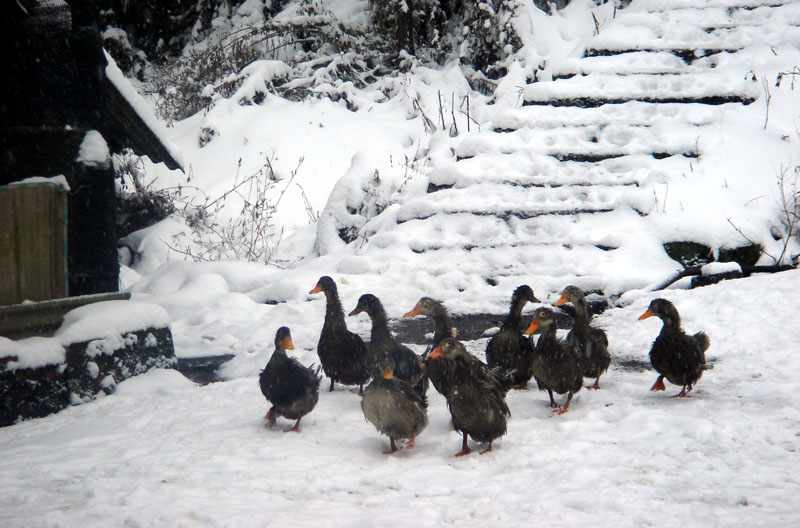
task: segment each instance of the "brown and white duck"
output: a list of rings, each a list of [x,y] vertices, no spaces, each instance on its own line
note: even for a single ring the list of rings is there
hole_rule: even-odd
[[[394,361],[388,351],[384,351],[376,360],[376,367],[380,372],[380,376],[375,376],[365,390],[361,403],[362,410],[366,420],[374,426],[380,433],[390,437],[390,450],[383,452],[390,455],[398,450],[396,441],[408,439],[405,448],[409,449],[414,447],[415,439],[428,424],[426,399],[410,387],[405,381],[394,377],[393,372]]]
[[[371,336],[368,348],[368,364],[373,378],[383,376],[383,371],[377,365],[387,353],[393,359],[393,376],[405,381],[415,389],[421,397],[425,397],[428,386],[428,381],[421,358],[410,349],[397,341],[390,332],[388,325],[388,318],[381,302],[375,295],[365,294],[360,297],[356,307],[350,312],[349,316],[354,316],[363,312],[368,314],[372,322]]]
[[[446,397],[454,428],[463,435],[462,449],[454,456],[462,456],[471,453],[468,443],[468,436],[479,442],[488,442],[488,446],[481,454],[491,451],[493,441],[506,434],[507,422],[510,412],[504,398],[506,389],[501,380],[489,367],[470,354],[460,342],[453,338],[446,338],[431,352],[430,357],[443,362],[448,389]]]
[[[364,385],[369,382],[370,376],[367,363],[367,347],[361,337],[347,329],[343,309],[340,301],[336,284],[330,276],[321,276],[315,287],[308,293],[313,294],[324,292],[326,299],[326,314],[317,349],[322,369],[326,376],[330,378],[330,386],[329,391],[333,392],[335,381],[347,385],[359,385],[359,394],[363,394]]]
[[[583,376],[588,377],[594,377],[597,381],[586,389],[600,389],[599,378],[609,367],[611,359],[608,349],[608,339],[604,330],[590,326],[586,299],[582,290],[574,285],[570,285],[563,290],[559,299],[555,302],[555,306],[560,306],[568,302],[572,303],[575,313],[573,328],[569,332],[566,339],[567,343],[572,344],[580,357],[583,368]]]
[[[448,388],[444,368],[444,360],[440,358],[430,358],[430,351],[437,347],[445,338],[455,337],[455,332],[451,325],[448,311],[442,303],[429,297],[422,297],[413,308],[402,317],[407,318],[422,315],[427,317],[434,323],[434,330],[433,343],[423,356],[423,361],[427,375],[436,390],[441,394],[446,396]]]
[[[275,338],[275,350],[266,366],[260,373],[259,382],[262,393],[272,405],[266,416],[269,426],[276,426],[276,415],[291,419],[296,420],[295,426],[285,431],[300,432],[300,419],[313,410],[318,400],[320,377],[311,369],[304,366],[297,360],[286,355],[286,350],[294,349],[291,337],[290,330],[286,327],[282,327],[277,330]]]
[[[662,391],[666,389],[663,381],[665,377],[670,383],[683,386],[681,392],[672,397],[689,397],[688,393],[692,390],[694,385],[700,378],[706,368],[705,359],[705,352],[710,344],[710,338],[702,331],[690,336],[682,329],[680,316],[674,305],[666,299],[658,298],[652,301],[647,309],[638,319],[642,320],[654,316],[658,317],[663,323],[661,331],[653,343],[649,354],[652,367],[658,372],[659,376],[650,391]]]
[[[540,333],[533,362],[533,369],[534,375],[539,383],[540,390],[547,390],[550,398],[550,406],[558,407],[553,396],[553,392],[560,394],[568,393],[567,400],[563,406],[552,411],[561,414],[567,412],[574,394],[582,388],[583,378],[583,370],[580,358],[575,351],[574,347],[557,338],[555,319],[551,309],[544,307],[539,307],[534,313],[533,319],[525,334]]]
[[[521,324],[521,314],[526,302],[540,302],[534,295],[533,290],[527,285],[521,285],[514,291],[511,299],[509,312],[504,321],[499,332],[489,340],[486,350],[486,360],[489,367],[498,368],[506,372],[511,378],[515,388],[525,389],[529,380],[533,375],[532,364],[534,352],[534,346],[530,339],[523,335]]]

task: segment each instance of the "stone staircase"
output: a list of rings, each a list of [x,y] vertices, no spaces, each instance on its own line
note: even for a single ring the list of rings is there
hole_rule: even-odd
[[[647,218],[658,206],[653,186],[691,174],[704,157],[702,138],[715,134],[723,111],[752,104],[761,96],[761,86],[752,73],[731,64],[731,57],[751,46],[800,44],[800,12],[797,2],[773,0],[763,5],[753,0],[668,0],[635,2],[602,27],[580,55],[552,67],[552,81],[535,82],[523,87],[520,106],[497,111],[489,128],[453,139],[454,160],[433,167],[426,190],[397,203],[396,225],[379,231],[375,251],[394,243],[408,244],[411,253],[397,266],[424,271],[467,290],[479,283],[503,286],[502,295],[507,296],[517,284],[528,282],[537,290],[555,291],[570,283],[611,295],[631,285],[607,280],[621,270],[641,288],[654,278],[647,259],[664,251],[659,240],[647,238]],[[473,279],[454,277],[455,272]]]

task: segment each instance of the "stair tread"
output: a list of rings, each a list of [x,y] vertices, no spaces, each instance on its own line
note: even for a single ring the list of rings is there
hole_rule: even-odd
[[[700,126],[716,122],[721,112],[718,107],[703,104],[687,103],[666,103],[656,104],[637,101],[630,101],[625,103],[603,107],[586,108],[567,106],[528,105],[499,112],[492,121],[491,128],[498,131],[513,130],[526,127],[531,128],[559,128],[563,126],[604,126],[616,124],[627,124],[633,126],[654,126],[658,125],[671,126],[678,120],[690,125]]]
[[[709,98],[729,98],[733,100],[755,100],[759,95],[759,87],[754,81],[745,79],[741,72],[732,73],[696,74],[686,74],[675,78],[641,75],[634,75],[622,77],[604,74],[594,74],[549,82],[541,82],[527,85],[524,90],[523,99],[526,104],[551,104],[555,101],[560,101],[583,98],[601,101],[630,100],[676,102],[683,100],[700,102]]]
[[[668,174],[688,174],[692,171],[693,160],[680,156],[674,156],[662,159],[655,159],[650,155],[643,154],[611,158],[590,164],[571,161],[560,161],[550,156],[535,154],[528,151],[520,151],[503,156],[494,156],[488,159],[479,157],[465,159],[436,167],[429,173],[429,182],[435,187],[465,187],[478,182],[493,182],[516,186],[535,186],[544,187],[601,185],[636,186],[652,180],[659,181],[664,180]]]

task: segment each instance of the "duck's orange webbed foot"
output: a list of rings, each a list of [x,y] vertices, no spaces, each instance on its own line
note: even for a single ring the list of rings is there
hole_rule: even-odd
[[[685,385],[684,385],[680,393],[677,394],[673,396],[670,397],[672,398],[690,398],[691,396],[689,395]]]
[[[300,418],[298,418],[295,424],[292,428],[288,429],[287,429],[283,432],[295,432],[299,433],[300,431]]]
[[[394,439],[390,439],[390,450],[384,451],[383,450],[383,454],[391,454],[395,453],[398,449],[395,443]]]
[[[598,390],[602,388],[599,385],[599,378],[597,378],[594,384],[586,387],[587,390]]]
[[[651,388],[650,391],[662,391],[666,390],[666,388],[663,381],[664,377],[665,376],[659,376],[656,381]]]
[[[270,427],[275,427],[276,424],[275,409],[274,407],[271,407],[265,417],[267,421],[267,426]]]

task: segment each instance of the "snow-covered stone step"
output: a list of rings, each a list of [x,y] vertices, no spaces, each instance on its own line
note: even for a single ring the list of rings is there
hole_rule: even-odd
[[[515,285],[529,283],[537,293],[541,291],[558,291],[568,284],[581,283],[587,287],[608,285],[608,275],[615,276],[619,269],[630,269],[631,274],[644,276],[640,281],[647,282],[647,268],[636,269],[629,263],[634,256],[644,257],[654,250],[664,251],[660,248],[648,248],[636,255],[637,248],[606,246],[602,244],[575,244],[564,241],[560,243],[502,244],[476,246],[474,239],[464,245],[443,246],[427,248],[415,235],[408,238],[409,252],[405,253],[401,262],[396,262],[398,233],[379,233],[370,239],[370,253],[378,258],[382,250],[381,246],[386,246],[389,273],[392,266],[398,266],[410,273],[414,270],[423,270],[427,276],[440,277],[445,281],[452,280],[456,289],[465,277],[495,284],[502,281],[503,277],[509,278]],[[626,277],[632,280],[636,277]]]
[[[681,74],[691,71],[690,67],[679,57],[669,52],[655,52],[639,51],[623,55],[593,56],[580,58],[576,57],[566,59],[553,68],[552,73],[554,79],[567,78],[577,75],[586,75],[592,73],[604,73],[621,75],[640,74]]]
[[[729,15],[725,9],[684,10],[644,13],[632,13],[620,18],[612,31],[600,33],[592,42],[593,48],[619,49],[622,45],[628,47],[633,43],[638,47],[649,49],[741,49],[748,46],[762,44],[773,46],[783,44],[795,44],[800,36],[800,29],[790,23],[800,18],[800,9],[796,4],[785,8],[764,10],[758,13],[750,11],[743,16]],[[721,25],[727,29],[717,31]]]
[[[677,155],[698,156],[697,145],[698,130],[693,126],[676,124],[669,127],[639,127],[620,124],[604,126],[570,127],[548,129],[524,128],[504,133],[482,133],[469,136],[463,139],[456,148],[457,159],[471,158],[485,153],[501,153],[508,154],[519,151],[528,151],[554,157],[559,160],[586,161],[598,161],[603,159],[640,154],[648,154],[661,158]]]
[[[715,28],[722,27],[738,28],[745,32],[755,29],[765,32],[781,29],[775,26],[791,26],[796,25],[800,10],[795,1],[771,8],[764,6],[751,10],[733,9],[718,7],[699,7],[657,11],[628,11],[624,17],[618,17],[617,21],[624,27],[643,27],[652,29],[663,36],[678,37],[689,33],[703,40],[699,33],[693,33],[697,29],[702,29],[708,33]]]
[[[621,240],[609,235],[608,227],[614,219],[620,217],[619,211],[569,216],[568,222],[565,218],[547,215],[525,218],[510,216],[506,218],[488,215],[478,215],[469,213],[439,214],[423,219],[412,219],[399,224],[394,231],[393,236],[404,239],[411,249],[416,252],[431,251],[446,248],[464,248],[468,249],[500,247],[544,246],[548,245],[571,246],[592,246],[606,251],[621,246]],[[655,204],[641,204],[647,211],[627,212],[629,216],[645,214],[653,209]]]
[[[643,198],[642,190],[634,186],[602,186],[523,187],[491,183],[479,183],[466,188],[450,188],[412,198],[401,205],[397,214],[397,222],[403,222],[413,219],[429,218],[437,214],[455,214],[468,213],[481,216],[488,215],[503,218],[531,218],[543,215],[560,215],[593,212],[607,212],[621,206],[638,206]],[[650,195],[644,192],[644,198],[649,199]]]
[[[491,128],[496,131],[510,131],[522,128],[560,128],[566,126],[577,126],[626,124],[632,126],[670,126],[676,122],[697,126],[707,125],[716,122],[720,117],[722,109],[718,106],[693,103],[667,103],[655,104],[638,101],[629,101],[624,103],[599,107],[528,105],[499,112],[491,122]]]
[[[476,157],[446,164],[433,169],[429,175],[429,192],[448,187],[461,188],[480,183],[498,183],[526,187],[603,185],[636,186],[651,181],[663,181],[668,174],[691,173],[693,160],[682,156],[674,156],[659,160],[654,159],[651,155],[640,155],[612,158],[590,164],[566,161],[561,162],[552,157],[533,153],[529,151],[519,151],[505,156]]]
[[[617,44],[610,44],[599,47],[592,45],[584,50],[584,57],[588,58],[593,57],[607,57],[645,52],[646,53],[669,53],[681,59],[685,64],[690,65],[694,64],[697,60],[725,53],[733,54],[739,52],[740,48],[706,48],[694,46],[685,43],[682,45],[668,45],[664,42],[660,42],[646,46],[642,45],[638,43],[633,46],[621,42]]]
[[[791,6],[796,3],[796,0],[768,0],[764,1],[750,0],[658,0],[650,0],[641,3],[645,12],[660,14],[679,11],[686,11],[699,16],[719,17],[727,15],[736,16],[734,15],[746,16],[750,13],[763,16],[763,13]]]
[[[665,10],[684,9],[724,8],[747,11],[761,8],[778,7],[791,4],[797,0],[768,0],[764,1],[750,0],[706,0],[701,2],[700,0],[647,0],[641,3],[647,11],[656,12],[661,12]]]
[[[759,95],[760,89],[756,81],[745,79],[740,72],[689,74],[668,77],[645,75],[618,76],[603,74],[595,74],[550,82],[542,82],[526,85],[523,95],[524,105],[538,105],[596,107],[606,104],[617,104],[634,100],[643,102],[662,103],[690,103],[713,104],[738,103],[749,104],[755,101]]]

